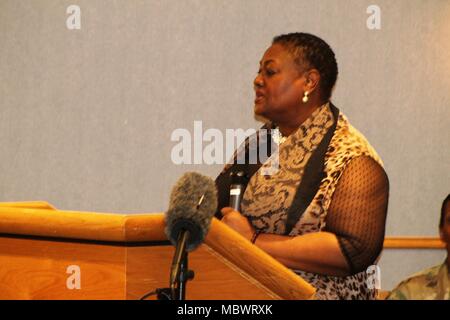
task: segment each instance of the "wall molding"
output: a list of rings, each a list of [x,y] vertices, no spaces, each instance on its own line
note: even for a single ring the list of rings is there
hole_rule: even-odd
[[[425,237],[403,236],[397,236],[393,237],[386,237],[384,241],[384,249],[445,249],[445,243],[441,241],[441,239],[437,237]]]

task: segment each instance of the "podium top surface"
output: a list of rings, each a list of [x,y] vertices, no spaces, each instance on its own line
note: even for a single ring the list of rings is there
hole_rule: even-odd
[[[167,238],[164,233],[164,215],[160,213],[136,214],[123,214],[69,211],[61,211],[56,209],[51,205],[42,201],[31,201],[29,202],[20,202],[0,203],[0,233],[7,234],[75,239],[116,242],[166,241]]]

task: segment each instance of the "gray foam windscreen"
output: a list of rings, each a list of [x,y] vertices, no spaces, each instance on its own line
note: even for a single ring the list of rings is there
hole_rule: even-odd
[[[184,229],[189,231],[190,235],[187,244],[187,251],[192,251],[202,243],[209,229],[213,215],[215,214],[217,207],[217,193],[214,181],[210,178],[194,172],[187,172],[177,182],[173,188],[171,193],[169,207],[165,217],[166,223],[165,233],[172,244],[176,245],[180,232]],[[198,201],[203,197],[200,206]]]

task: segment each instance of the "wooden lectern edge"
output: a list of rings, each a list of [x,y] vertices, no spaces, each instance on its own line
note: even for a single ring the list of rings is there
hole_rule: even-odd
[[[21,205],[10,206],[0,205],[0,233],[5,234],[44,237],[61,238],[77,240],[84,240],[114,242],[168,241],[163,231],[164,219],[163,215],[159,213],[153,214],[131,214],[127,215],[121,214],[54,210],[31,207],[25,207]]]
[[[255,279],[265,287],[283,299],[314,299],[315,288],[299,276],[262,250],[252,244],[245,238],[235,231],[215,218],[213,218],[211,228],[205,240],[206,244],[251,277]]]
[[[37,200],[39,201],[32,201],[12,202],[0,202],[0,207],[16,207],[34,209],[39,209],[58,210],[54,206],[45,201],[41,201]]]
[[[164,232],[165,224],[165,217],[164,213],[154,213],[150,214],[130,214],[124,216],[125,233],[124,237],[124,241],[130,242],[147,241],[168,241],[167,237]]]

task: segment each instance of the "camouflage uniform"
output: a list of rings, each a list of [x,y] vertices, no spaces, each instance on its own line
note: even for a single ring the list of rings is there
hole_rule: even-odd
[[[449,271],[446,262],[444,263],[422,271],[401,282],[389,295],[386,299],[397,300],[450,300],[450,286]]]

